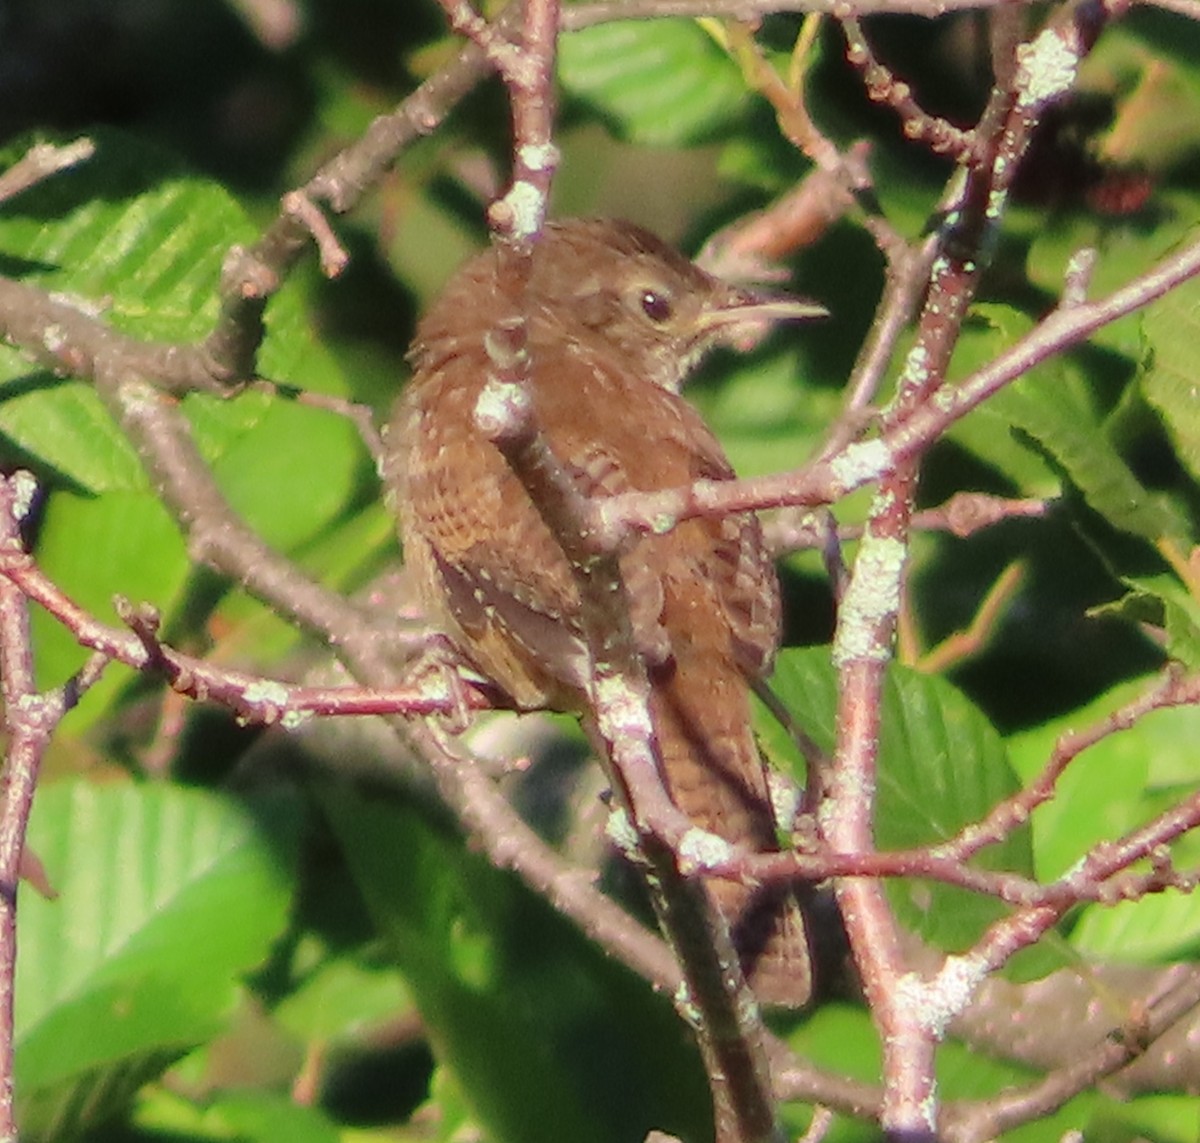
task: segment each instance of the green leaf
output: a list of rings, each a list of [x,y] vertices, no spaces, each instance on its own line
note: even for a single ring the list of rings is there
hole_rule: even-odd
[[[339,1143],[341,1136],[335,1124],[317,1108],[302,1105],[282,1093],[263,1091],[236,1091],[223,1093],[208,1107],[203,1118],[204,1125],[210,1129],[217,1125],[226,1137],[245,1143],[278,1143],[281,1139],[293,1143]]]
[[[1082,492],[1088,504],[1118,529],[1155,543],[1166,537],[1187,537],[1187,523],[1166,497],[1150,492],[1135,476],[1106,433],[1105,418],[1085,372],[1072,360],[1059,357],[1036,367],[998,393],[953,429],[951,437],[1009,476],[1023,493],[1045,495],[1052,491],[1045,478],[1045,461],[1035,465],[1020,456],[1030,442]],[[966,354],[955,354],[955,372],[982,365],[1033,327],[1027,316],[1010,307],[990,304],[974,308],[962,340]],[[1018,443],[1014,430],[1025,436],[1025,444]]]
[[[1191,958],[1200,948],[1200,897],[1173,890],[1116,905],[1091,905],[1085,909],[1070,938],[1071,945],[1087,957],[1112,961],[1141,962]]]
[[[97,786],[66,781],[40,790],[29,828],[29,845],[42,861],[58,897],[49,901],[23,890],[20,902],[16,1026],[16,1087],[24,1138],[61,1139],[115,1113],[138,1085],[220,1030],[235,997],[238,978],[261,962],[286,923],[291,896],[295,850],[294,807],[279,799],[245,806],[215,795],[167,786]]]
[[[984,817],[997,802],[1013,794],[1019,787],[1001,738],[981,712],[946,681],[893,665],[889,671],[883,697],[875,836],[882,851],[934,844],[954,835],[963,827]],[[903,922],[928,941],[954,952],[968,947],[1004,909],[996,901],[954,887],[921,883],[906,878],[889,881],[889,895]],[[770,684],[802,728],[827,755],[835,743],[836,679],[827,647],[784,651]],[[1033,865],[1029,831],[1023,827],[974,859],[982,867],[1030,874]],[[777,759],[796,753],[778,727],[761,711],[756,726],[768,751]]]
[[[1154,543],[1167,537],[1178,538],[1188,535],[1187,524],[1165,498],[1149,492],[1139,481],[1107,438],[1084,377],[1070,368],[1053,384],[1040,383],[1034,376],[1023,377],[992,399],[993,412],[1027,434],[1061,467],[1092,508],[1116,528]]]
[[[284,401],[275,401],[252,431],[229,445],[212,470],[234,510],[270,545],[288,552],[323,531],[343,512],[355,493],[366,457],[353,423],[329,412]]]
[[[590,103],[609,119],[622,135],[632,141],[653,146],[683,145],[708,135],[734,120],[748,95],[739,69],[697,24],[688,20],[663,19],[651,21],[615,21],[586,28],[563,37],[559,43],[558,76],[566,91]]]
[[[1141,325],[1144,344],[1140,375],[1141,389],[1147,400],[1159,413],[1170,435],[1177,454],[1194,478],[1200,475],[1200,374],[1197,367],[1196,348],[1200,334],[1200,283],[1193,279],[1165,295],[1143,311]]]
[[[82,490],[142,491],[149,484],[133,449],[115,427],[114,422],[92,389],[78,383],[64,381],[44,374],[22,372],[10,349],[0,346],[0,453],[19,454],[21,463],[35,466]]]
[[[0,231],[0,247],[8,257],[21,259],[37,269],[23,278],[95,304],[114,327],[146,339],[194,340],[206,334],[217,312],[216,290],[220,272],[220,255],[234,243],[252,238],[255,231],[234,199],[216,184],[187,174],[167,153],[118,132],[102,131],[92,135],[98,150],[93,158],[36,186],[8,204]],[[9,159],[23,151],[23,144],[8,151]]]
[[[1139,752],[1147,765],[1147,789],[1152,793],[1193,786],[1196,775],[1194,742],[1200,741],[1200,707],[1189,705],[1154,712],[1141,720],[1131,732],[1117,736],[1114,740],[1130,753]]]
[[[276,1007],[274,1014],[281,1026],[303,1041],[325,1041],[355,1038],[364,1031],[411,1008],[411,1001],[393,965],[366,964],[363,960],[341,958],[323,961],[297,990]]]
[[[184,1097],[162,1085],[142,1093],[135,1115],[136,1138],[192,1140],[198,1143],[202,1140],[275,1143],[284,1139],[291,1143],[335,1143],[345,1137],[320,1109],[299,1103],[283,1093],[251,1089],[218,1091],[201,1103]]]
[[[1179,580],[1169,573],[1136,577],[1122,577],[1122,581],[1132,589],[1118,601],[1092,609],[1095,615],[1119,615],[1134,622],[1147,623],[1164,629],[1167,635],[1166,648],[1168,656],[1191,670],[1200,669],[1200,605]]]
[[[450,833],[431,824],[417,808],[329,786],[320,798],[359,886],[413,992],[440,1063],[451,1069],[472,1109],[493,1143],[608,1143],[615,1139],[641,1139],[652,1126],[694,1139],[707,1133],[709,1104],[689,1037],[666,1001],[617,966],[513,877],[497,871]]]
[[[96,133],[97,153],[92,159],[41,183],[8,204],[0,222],[0,253],[28,267],[23,279],[93,307],[112,326],[141,338],[187,342],[199,339],[210,329],[217,312],[217,288],[222,254],[232,243],[252,237],[253,230],[237,203],[216,184],[186,175],[160,151],[111,131]],[[89,388],[55,382],[15,350],[0,347],[0,431],[28,455],[93,491],[144,488],[133,452]],[[23,151],[24,146],[9,149],[5,164]],[[42,387],[28,393],[30,382]]]

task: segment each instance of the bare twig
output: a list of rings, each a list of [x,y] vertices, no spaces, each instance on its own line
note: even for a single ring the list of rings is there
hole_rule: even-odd
[[[803,154],[807,155],[841,192],[840,196],[830,198],[830,209],[844,208],[869,198],[871,183],[864,147],[856,147],[844,154],[818,126],[808,109],[801,84],[801,67],[794,68],[795,73],[785,79],[768,60],[746,24],[730,22],[723,29],[724,44],[740,64],[747,81],[766,98],[775,111],[780,130]],[[872,236],[890,264],[904,255],[905,241],[883,216],[874,210],[863,210],[859,213],[862,224]],[[797,44],[798,50],[803,46],[803,40]]]
[[[650,19],[668,17],[722,17],[752,24],[764,16],[780,12],[822,12],[838,17],[846,15],[846,6],[838,0],[595,0],[570,5],[564,10],[563,29],[567,31],[620,19]],[[887,13],[941,17],[951,12],[995,8],[995,0],[855,0],[851,9],[859,16]],[[1169,3],[1186,3],[1186,0],[1165,0]]]
[[[998,1137],[1010,1128],[1047,1117],[1076,1095],[1093,1087],[1137,1058],[1181,1020],[1195,1013],[1200,1003],[1200,975],[1193,975],[1147,1003],[1136,1021],[1103,1038],[1089,1050],[1083,1050],[1038,1083],[971,1104],[949,1105],[939,1125],[943,1137],[950,1143],[981,1143]]]
[[[316,244],[323,274],[329,278],[335,278],[341,274],[349,262],[349,256],[337,239],[325,217],[314,202],[301,191],[293,191],[284,195],[281,202],[283,212],[297,221],[306,229]]]
[[[3,701],[3,727],[7,741],[0,804],[0,1139],[16,1141],[18,1134],[13,1101],[14,1028],[13,1011],[16,958],[16,914],[18,887],[23,865],[25,837],[42,758],[58,723],[103,669],[93,657],[80,674],[67,685],[47,694],[39,694],[35,686],[33,652],[29,623],[29,603],[18,586],[0,578],[0,695]],[[34,481],[28,472],[0,478],[0,553],[20,552],[23,548],[20,529],[33,495]]]
[[[202,350],[176,344],[144,342],[115,330],[94,315],[36,287],[0,277],[0,335],[56,374],[92,379],[101,359],[124,371],[139,372],[154,379],[161,392],[180,394],[196,390],[227,394],[230,380]]]
[[[451,694],[447,688],[413,685],[402,687],[321,687],[294,685],[218,666],[175,650],[158,640],[157,617],[149,610],[118,600],[118,612],[131,629],[124,632],[101,623],[69,599],[38,568],[30,556],[22,551],[0,551],[0,581],[14,585],[25,598],[37,602],[64,625],[80,645],[134,669],[162,674],[174,690],[195,700],[220,703],[245,721],[294,727],[310,716],[405,714],[411,716],[454,713],[464,700],[471,709],[496,709],[496,696],[493,689],[471,677],[461,677],[462,690]]]
[[[1186,962],[1159,966],[1104,964],[1073,965],[1035,981],[1017,983],[993,974],[981,987],[974,1003],[953,1022],[952,1033],[991,1057],[1008,1059],[1044,1074],[1077,1062],[1088,1045],[1102,1045],[1118,1025],[1131,1023],[1129,1015],[1148,1008],[1147,997],[1163,996],[1185,982],[1200,979],[1200,969]],[[1118,1073],[1110,1073],[1105,1088],[1120,1099],[1129,1098],[1144,1091],[1191,1090],[1200,1065],[1200,1014],[1200,1010],[1156,1039],[1147,1038],[1145,1052]],[[951,1117],[963,1109],[946,1109]]]
[[[905,138],[923,141],[936,153],[948,155],[960,160],[972,158],[975,147],[974,133],[956,127],[943,118],[931,115],[922,109],[913,97],[910,86],[899,79],[875,57],[859,20],[855,16],[841,20],[847,42],[847,59],[860,71],[867,94],[872,100],[890,106],[900,117]]]
[[[915,512],[912,521],[912,529],[927,532],[948,532],[961,540],[1006,520],[1045,517],[1051,503],[1041,499],[1014,499],[973,492],[958,492],[940,506]],[[783,512],[763,523],[770,551],[777,557],[796,551],[827,548],[832,539],[843,544],[861,538],[864,527],[855,524],[835,526],[828,516],[817,512]]]
[[[59,146],[46,143],[35,144],[15,163],[0,175],[0,204],[5,202],[54,174],[86,161],[94,154],[95,146],[90,138],[82,137],[69,144]]]
[[[377,184],[406,145],[433,131],[455,104],[492,70],[487,54],[474,44],[467,44],[453,63],[426,81],[393,112],[375,119],[361,137],[322,166],[313,178],[293,193],[317,212],[323,206],[338,214],[349,211]],[[245,379],[252,377],[257,353],[263,334],[263,314],[268,300],[306,248],[310,231],[301,218],[284,204],[278,217],[252,247],[230,250],[222,275],[220,315],[213,331],[204,342],[204,351],[224,376]],[[513,26],[519,11],[513,4],[497,23],[498,36]]]
[[[695,260],[703,269],[729,282],[758,283],[784,280],[789,272],[780,260],[814,242],[853,205],[853,197],[846,188],[840,173],[816,167],[791,191],[765,209],[745,215],[710,237]],[[856,169],[865,167],[866,146],[860,143],[846,158]]]
[[[1017,795],[997,805],[983,822],[967,828],[957,837],[937,847],[937,853],[964,861],[983,848],[1002,839],[1018,825],[1028,820],[1033,811],[1052,797],[1059,779],[1068,766],[1086,750],[1116,733],[1131,728],[1152,711],[1200,702],[1200,682],[1184,677],[1174,670],[1168,670],[1158,685],[1103,718],[1086,730],[1070,732],[1059,739],[1046,765],[1036,779]]]

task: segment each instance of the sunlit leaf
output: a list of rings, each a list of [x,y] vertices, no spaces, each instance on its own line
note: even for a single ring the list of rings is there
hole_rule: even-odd
[[[234,1000],[239,978],[262,961],[284,925],[291,898],[295,808],[285,801],[239,804],[225,797],[168,786],[96,785],[67,781],[39,791],[28,837],[58,895],[53,901],[22,892],[19,922],[16,1029],[16,1089],[26,1136],[57,1140],[115,1113],[138,1085],[220,1030]]]
[[[685,20],[657,20],[653,21],[617,21],[596,25],[563,37],[559,46],[558,76],[568,92],[586,100],[604,114],[623,135],[636,142],[657,146],[688,143],[732,121],[747,94],[739,69],[694,22]]]
[[[1123,578],[1130,590],[1118,600],[1094,609],[1094,613],[1119,615],[1134,622],[1148,624],[1166,632],[1165,650],[1171,658],[1194,670],[1200,667],[1200,604],[1173,574],[1157,574]]]
[[[1145,343],[1140,376],[1141,389],[1147,400],[1162,417],[1180,459],[1189,469],[1194,479],[1200,475],[1200,376],[1197,371],[1196,348],[1200,334],[1200,285],[1194,279],[1159,299],[1143,312],[1141,327]]]

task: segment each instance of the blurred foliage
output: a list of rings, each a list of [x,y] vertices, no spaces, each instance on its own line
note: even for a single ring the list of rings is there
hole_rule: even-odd
[[[205,712],[186,719],[151,686],[114,669],[61,729],[30,835],[58,899],[22,892],[17,1085],[28,1139],[139,1140],[634,1140],[653,1125],[703,1140],[709,1111],[694,1049],[667,1003],[610,963],[527,889],[473,855],[423,789],[364,759],[373,746],[350,742],[313,772],[297,746]],[[932,506],[959,490],[1054,498],[1045,519],[1011,521],[969,538],[919,537],[911,577],[915,631],[925,647],[966,626],[1001,570],[1019,558],[1025,578],[983,645],[942,680],[897,668],[888,685],[878,829],[887,845],[919,844],[949,835],[1039,770],[1057,733],[1105,717],[1170,655],[1196,666],[1200,613],[1185,570],[1200,525],[1194,361],[1198,287],[1186,288],[1036,370],[957,426],[928,458],[921,496]],[[94,135],[97,158],[3,205],[0,250],[6,272],[103,306],[116,326],[151,338],[196,339],[211,323],[222,254],[273,217],[280,196],[453,55],[433,0],[14,0],[0,8],[0,136],[9,162],[36,136]],[[1039,134],[954,363],[961,378],[1010,345],[1053,305],[1075,250],[1096,247],[1095,293],[1123,284],[1179,243],[1200,215],[1200,35],[1184,19],[1141,9],[1104,36],[1071,98]],[[613,23],[563,43],[558,212],[627,215],[690,248],[719,225],[787,190],[807,169],[710,34],[691,21]],[[190,566],[183,541],[93,393],[0,349],[0,464],[31,466],[46,483],[34,528],[39,561],[78,601],[108,620],[114,592],[156,604],[176,645],[253,668],[293,670],[299,641],[245,594]],[[353,263],[335,283],[305,265],[271,303],[263,375],[386,409],[401,385],[414,313],[483,236],[482,205],[504,182],[507,144],[503,92],[489,82],[403,157],[362,211],[336,223]],[[339,589],[356,589],[398,554],[370,462],[346,423],[330,414],[251,391],[227,402],[192,395],[183,403],[221,485],[240,513],[278,547]],[[830,322],[708,364],[693,393],[745,474],[798,466],[822,439],[882,288],[882,260],[858,227],[844,220],[794,260],[796,286],[831,308]],[[1056,800],[987,861],[1054,877],[1095,843],[1143,821],[1195,780],[1193,710],[1150,718],[1076,763]],[[839,144],[869,136],[881,207],[910,240],[920,235],[950,170],[902,137],[892,114],[868,104],[828,28],[808,64],[810,110]],[[967,123],[987,97],[986,25],[973,14],[933,22],[889,17],[867,25],[879,49],[933,110]],[[818,558],[806,553],[786,562],[790,651],[781,661],[778,690],[819,745],[831,743],[834,687],[826,650],[833,607]],[[1200,907],[1176,894],[1113,908],[1085,907],[1064,933],[1076,954],[1154,961],[1200,949]],[[1116,1140],[1197,1120],[1195,1100],[1113,1102],[1092,1093],[1020,1134],[1041,1143],[1074,1129]],[[785,1032],[806,1056],[867,1080],[877,1077],[877,1043],[862,1007],[837,996]],[[963,948],[996,911],[962,892],[893,886],[905,922],[943,948]],[[951,1043],[940,1058],[941,1095],[994,1093],[1022,1075]],[[52,686],[78,667],[83,654],[40,612],[34,619],[41,679]],[[758,33],[776,59],[791,48],[799,20],[774,16]],[[801,767],[764,723],[765,740],[787,769]],[[872,1138],[864,1127],[839,1119],[829,1138]],[[1037,951],[1021,974],[1048,971],[1062,956]],[[863,512],[859,496],[838,510],[852,524]]]

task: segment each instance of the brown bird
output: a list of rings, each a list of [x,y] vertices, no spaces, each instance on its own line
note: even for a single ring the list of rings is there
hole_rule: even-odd
[[[410,357],[415,370],[390,423],[385,476],[397,509],[403,546],[429,614],[468,659],[524,709],[545,708],[587,716],[589,652],[581,632],[578,586],[564,553],[502,455],[477,429],[473,412],[490,367],[484,340],[507,310],[497,255],[489,249],[461,268],[420,323]],[[817,316],[825,310],[801,299],[769,299],[719,281],[639,227],[614,220],[570,220],[549,224],[536,244],[525,299],[532,399],[536,421],[557,458],[586,497],[675,488],[700,480],[728,480],[735,475],[717,440],[679,390],[698,358],[711,347],[774,320]],[[769,672],[780,636],[779,585],[754,514],[687,520],[666,533],[638,538],[620,558],[635,634],[652,682],[651,711],[663,781],[677,807],[700,827],[758,852],[776,850],[778,837],[764,767],[751,730],[750,682]],[[795,896],[710,878],[707,891],[728,922],[747,977],[764,1005],[802,1005],[811,991],[807,940]]]

